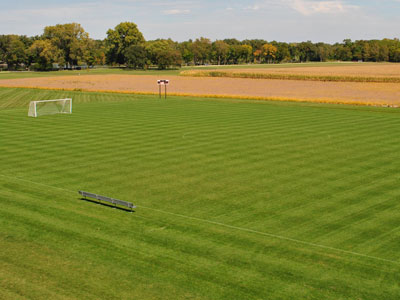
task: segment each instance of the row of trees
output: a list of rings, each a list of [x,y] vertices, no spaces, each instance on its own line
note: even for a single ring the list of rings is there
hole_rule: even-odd
[[[347,39],[340,43],[333,44],[305,42],[297,43],[287,43],[257,39],[239,41],[235,39],[229,39],[212,41],[204,37],[179,43],[168,39],[161,39],[150,41],[146,41],[135,23],[129,22],[124,22],[107,31],[107,37],[103,40],[95,40],[90,38],[88,33],[77,23],[55,25],[45,27],[43,35],[32,37],[13,35],[0,35],[0,63],[6,63],[9,69],[28,68],[35,70],[49,70],[58,67],[70,68],[74,66],[85,65],[89,67],[96,65],[117,65],[143,69],[153,66],[163,69],[173,66],[189,65],[220,64],[297,62],[338,60],[347,61],[400,62],[400,39],[366,40],[352,41]]]
[[[44,32],[41,36],[30,37],[13,35],[0,35],[0,61],[6,63],[9,69],[17,69],[20,67],[29,68],[35,70],[52,70],[56,65],[68,67],[85,64],[89,66],[106,63],[105,56],[105,52],[103,48],[103,42],[90,39],[89,36],[79,24],[72,23],[45,27]]]
[[[231,39],[219,40],[212,42],[209,39],[201,38],[194,41],[183,42],[178,45],[184,62],[188,64],[192,63],[197,64],[202,64],[206,63],[219,64],[256,63],[306,62],[311,61],[331,61],[335,60],[346,61],[391,62],[400,62],[400,43],[399,39],[394,39],[372,40],[366,41],[362,40],[354,42],[348,39],[344,40],[343,43],[330,44],[324,43],[313,43],[309,41],[299,43],[269,42],[257,39],[239,41],[235,39]]]
[[[182,56],[178,49],[178,43],[168,40],[145,41],[144,37],[135,24],[130,22],[124,22],[107,31],[107,38],[103,40],[95,40],[90,38],[87,32],[78,23],[64,24],[45,27],[44,32],[41,36],[30,37],[14,35],[0,35],[0,61],[6,64],[8,69],[29,68],[35,70],[51,70],[55,68],[70,68],[83,65],[90,67],[96,65],[123,65],[134,68],[146,68],[154,65],[161,69],[182,64]]]

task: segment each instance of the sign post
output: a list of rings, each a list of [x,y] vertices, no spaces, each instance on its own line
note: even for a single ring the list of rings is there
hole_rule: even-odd
[[[161,86],[163,85],[164,86],[165,98],[166,100],[167,96],[167,85],[169,84],[169,80],[163,79],[161,80],[157,80],[157,83],[159,87],[159,98],[161,98],[161,94],[162,94],[161,90],[162,90]]]

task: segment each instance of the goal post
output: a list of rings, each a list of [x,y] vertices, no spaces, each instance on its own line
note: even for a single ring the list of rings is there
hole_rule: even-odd
[[[44,100],[31,101],[29,105],[29,107],[28,116],[33,117],[38,117],[38,116],[54,114],[61,113],[71,114],[72,112],[72,99],[70,98],[66,98],[66,99]]]

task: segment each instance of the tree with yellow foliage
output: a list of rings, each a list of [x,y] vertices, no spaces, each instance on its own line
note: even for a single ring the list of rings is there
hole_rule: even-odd
[[[254,59],[254,63],[256,63],[258,59],[258,64],[259,63],[261,63],[261,57],[262,51],[259,49],[258,49],[253,53]]]
[[[61,50],[54,45],[52,43],[48,38],[44,40],[37,40],[32,44],[28,50],[28,52],[34,63],[32,66],[34,70],[38,70],[43,71],[52,70],[54,63],[61,64],[65,63],[63,54]]]
[[[267,43],[262,46],[262,55],[267,63],[271,63],[276,60],[277,47],[271,44],[270,44]]]

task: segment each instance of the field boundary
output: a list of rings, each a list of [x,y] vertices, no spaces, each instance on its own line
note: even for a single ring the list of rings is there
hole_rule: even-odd
[[[165,214],[176,216],[182,218],[188,219],[232,229],[264,236],[304,245],[312,247],[317,248],[339,252],[345,254],[366,258],[373,260],[389,263],[397,265],[400,265],[400,261],[397,261],[369,255],[357,252],[342,249],[305,241],[284,236],[255,230],[243,227],[236,226],[223,223],[206,219],[179,214],[167,211],[149,207],[136,204],[137,208],[141,208],[154,211]],[[8,176],[0,173],[0,176],[5,178],[27,182],[42,186],[65,191],[71,193],[77,194],[77,191],[74,191],[67,189],[45,184],[38,182],[13,176]]]
[[[180,93],[168,92],[168,96],[186,97],[203,98],[231,99],[240,100],[274,101],[287,102],[319,103],[324,104],[338,104],[343,105],[366,106],[385,107],[398,108],[399,105],[390,103],[374,102],[366,102],[344,99],[325,99],[317,98],[313,99],[303,98],[270,97],[254,96],[248,96],[229,94],[202,94]],[[44,87],[15,86],[4,85],[0,84],[0,88],[21,89],[64,91],[78,92],[101,93],[123,94],[128,95],[141,95],[158,96],[158,92],[136,91],[107,90],[100,89],[98,90],[79,88],[58,88],[54,87],[50,88]]]

